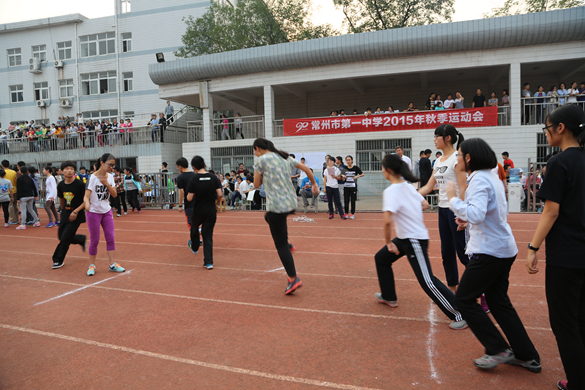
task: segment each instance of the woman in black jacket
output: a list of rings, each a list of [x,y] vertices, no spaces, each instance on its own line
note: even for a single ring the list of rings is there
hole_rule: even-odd
[[[20,204],[21,212],[21,225],[16,228],[18,230],[25,230],[26,228],[27,210],[35,221],[33,226],[37,227],[41,226],[38,216],[33,208],[33,202],[38,199],[38,193],[33,179],[29,176],[27,167],[24,166],[20,168],[21,176],[17,178],[17,200]]]

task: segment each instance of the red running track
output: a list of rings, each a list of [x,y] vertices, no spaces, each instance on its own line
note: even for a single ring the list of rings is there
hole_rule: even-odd
[[[283,295],[286,279],[261,212],[229,212],[219,214],[214,237],[215,270],[203,269],[202,251],[195,256],[185,245],[189,237],[184,217],[176,211],[147,210],[116,219],[117,259],[128,271],[121,274],[107,272],[105,242],[99,245],[96,277],[87,277],[88,256],[73,245],[63,268],[52,270],[51,255],[57,243],[57,229],[33,228],[22,231],[0,229],[0,389],[271,389],[278,388],[297,389],[324,388],[347,389],[554,389],[556,381],[565,377],[549,322],[544,291],[544,271],[531,277],[525,270],[526,245],[536,227],[538,215],[511,215],[509,219],[521,252],[510,276],[510,296],[542,358],[543,371],[537,375],[518,367],[503,365],[492,371],[481,371],[473,366],[473,360],[485,353],[470,330],[455,331],[448,328],[448,320],[421,290],[405,258],[395,265],[399,305],[395,310],[374,300],[374,293],[379,291],[373,256],[384,244],[379,213],[359,213],[354,220],[328,220],[326,214],[309,215],[316,223],[293,222],[289,217],[289,236],[299,251],[294,253],[297,270],[305,285],[291,296]],[[436,214],[424,214],[431,235],[430,254],[435,274],[443,280]],[[88,234],[84,224],[79,232]]]

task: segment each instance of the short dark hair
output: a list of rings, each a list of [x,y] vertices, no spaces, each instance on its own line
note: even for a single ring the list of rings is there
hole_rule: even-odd
[[[78,169],[81,170],[86,170],[85,166],[82,166]]]
[[[168,165],[167,162],[162,162],[162,164],[166,169]]]
[[[5,172],[6,174],[5,170],[0,168],[0,177],[5,177]]]
[[[330,156],[328,157],[328,161],[331,161],[335,163],[335,161],[336,161],[334,157]]]
[[[480,138],[474,138],[463,141],[460,146],[466,169],[473,172],[479,170],[492,169],[497,166],[497,159],[495,154],[487,142]],[[468,154],[470,156],[470,160],[469,164],[464,160]]]
[[[293,155],[292,153],[288,155],[292,157],[292,158],[296,158],[294,154]]]
[[[21,167],[26,165],[24,161],[18,161],[17,164],[17,166]]]
[[[205,167],[205,163],[203,157],[197,155],[192,158],[191,163],[192,167],[198,170],[201,169],[202,169]]]
[[[73,167],[74,170],[78,169],[77,168],[76,164],[74,162],[70,161],[64,161],[61,165],[60,169],[63,170],[67,167]]]
[[[522,85],[525,87],[530,85],[530,83],[526,82]]]
[[[502,152],[502,156],[504,156],[509,157],[509,153],[507,151],[503,151],[505,152]]]
[[[8,160],[2,160],[1,165],[5,168],[9,168],[10,164]]]
[[[431,149],[427,149],[423,152],[425,152],[425,154],[432,154],[432,150]]]
[[[181,157],[176,161],[176,165],[186,169],[189,166],[188,163],[187,159],[185,157]]]
[[[336,160],[341,160],[339,161],[343,162],[343,160],[342,156],[336,156]]]
[[[404,149],[399,145],[395,147],[395,150],[401,149],[402,150]]]

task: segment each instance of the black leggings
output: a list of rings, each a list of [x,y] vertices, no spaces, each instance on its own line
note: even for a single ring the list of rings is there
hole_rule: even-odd
[[[9,207],[10,201],[5,201],[7,202],[1,202],[2,207],[4,215],[5,224],[8,223],[9,219]]]
[[[115,205],[119,215],[120,214],[122,213],[122,208],[123,206],[124,212],[127,212],[126,195],[126,191],[122,191],[117,193],[116,201]]]
[[[140,205],[140,203],[138,199],[138,191],[137,189],[135,190],[130,190],[126,191],[127,193],[128,202],[132,208],[136,208],[139,212],[141,210]]]
[[[293,257],[288,244],[287,221],[287,216],[291,213],[281,213],[267,212],[265,215],[265,219],[269,226],[273,240],[279,256],[288,276],[292,279],[296,276],[296,271]]]
[[[344,187],[344,202],[345,214],[355,214],[356,203],[357,191],[357,187],[346,187],[348,186]],[[351,201],[351,211],[349,207]]]

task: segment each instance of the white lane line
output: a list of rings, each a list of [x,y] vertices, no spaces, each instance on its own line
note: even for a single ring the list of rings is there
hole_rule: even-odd
[[[427,356],[428,356],[431,375],[431,379],[432,379],[439,384],[441,383],[438,377],[434,364],[435,353],[434,350],[435,345],[434,336],[436,331],[435,328],[436,317],[435,314],[434,302],[430,301],[429,304],[429,317],[430,327],[428,336],[427,341]]]
[[[293,307],[281,306],[264,304],[207,298],[181,295],[129,289],[101,286],[89,286],[92,288],[112,291],[125,292],[165,297],[175,298],[198,301],[218,303],[271,309],[295,311],[330,315],[349,316],[361,318],[387,319],[392,320],[401,320],[419,322],[429,322],[428,317],[411,317],[349,312]],[[43,279],[39,279],[2,274],[1,277],[24,280],[40,281],[49,283],[85,286],[80,284]],[[546,331],[551,331],[551,328],[546,328],[525,326],[526,329]],[[442,323],[449,324],[451,320],[437,320],[436,323]]]
[[[264,378],[273,380],[298,383],[329,388],[349,390],[376,390],[371,388],[350,385],[283,375],[276,374],[217,364],[189,359],[147,351],[106,343],[54,333],[4,324],[0,324],[1,328],[19,331],[32,334],[60,339],[108,349],[140,355],[158,359],[197,366],[234,373]]]
[[[133,270],[128,270],[130,271],[127,271],[123,274],[108,278],[97,282],[71,291],[52,298],[35,304],[33,306],[41,305],[42,304],[61,298],[69,295],[97,285],[102,283],[116,278],[120,276],[122,276],[126,274],[130,274]]]
[[[200,269],[200,265],[165,263],[139,260],[121,259],[117,259],[121,262],[125,262],[163,266],[169,266],[195,268]],[[332,278],[368,279],[375,280],[379,279],[376,277],[370,276],[348,275],[331,274],[309,273],[303,272],[302,276],[310,276]],[[214,265],[214,269],[244,272],[253,272],[262,273],[273,272],[277,270],[250,269],[246,269],[226,267]],[[13,253],[46,256],[52,256],[52,253],[46,254],[35,252],[28,252],[3,250],[2,253]],[[513,287],[532,288],[544,288],[544,285],[531,285],[510,283],[509,286]],[[414,282],[418,283],[417,279],[399,278],[395,278],[396,281]],[[87,256],[83,256],[67,255],[67,258],[74,258],[87,259]],[[428,257],[431,259],[440,259],[440,257]],[[108,258],[104,258],[99,260],[108,261]],[[516,260],[516,262],[522,262],[525,260]],[[276,269],[284,269],[284,267]]]
[[[276,272],[274,271],[284,270],[284,267],[281,267],[279,268],[267,271],[265,272],[267,273]]]

